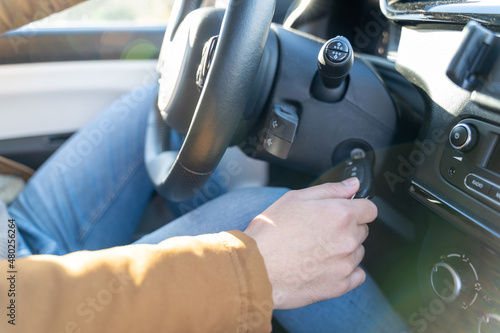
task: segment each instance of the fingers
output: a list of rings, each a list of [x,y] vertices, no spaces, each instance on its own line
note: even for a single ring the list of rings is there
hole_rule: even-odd
[[[328,200],[321,201],[321,205],[328,208],[333,216],[340,217],[347,223],[364,224],[372,222],[375,220],[378,214],[378,209],[374,203],[367,199],[343,200],[330,199]]]
[[[378,215],[378,211],[377,207],[374,203],[369,200],[365,199],[359,199],[357,200],[352,200],[352,205],[356,207],[358,214],[358,221],[357,219],[358,224],[369,223],[373,222],[377,217]]]
[[[356,226],[357,230],[357,233],[359,244],[362,244],[367,238],[369,234],[369,228],[367,224],[361,224]]]
[[[318,200],[336,198],[341,198],[350,199],[358,190],[360,185],[358,178],[351,178],[339,183],[327,183],[320,185],[297,191],[295,190],[296,194],[304,198],[304,200]]]
[[[351,199],[358,190],[360,185],[358,178],[351,178],[339,183],[327,183],[309,188],[301,190],[289,192],[299,199],[304,200],[347,199]],[[344,210],[351,210],[355,211],[357,223],[368,223],[374,221],[378,214],[376,206],[371,201],[364,199],[357,199],[355,200],[346,200],[344,203]]]
[[[333,267],[323,278],[327,281],[337,281],[337,285],[328,284],[329,290],[325,293],[328,295],[323,295],[325,299],[338,297],[360,286],[366,280],[366,275],[363,269],[359,266],[365,254],[365,250],[363,246],[359,246],[350,256],[344,258],[343,269],[339,271]],[[338,274],[342,275],[341,279],[338,279]]]
[[[352,274],[350,276],[350,282],[349,291],[354,289],[362,285],[366,279],[366,274],[364,270],[360,267],[356,267]]]
[[[358,265],[356,265],[353,270],[349,275],[346,275],[344,279],[340,280],[337,285],[330,285],[330,289],[325,293],[328,295],[322,295],[323,299],[334,298],[341,296],[360,286],[365,282],[366,278],[366,274],[364,270]],[[331,281],[330,276],[326,279]]]
[[[365,249],[364,246],[360,245],[352,255],[352,259],[353,263],[354,266],[358,266],[362,261],[364,257],[365,253]]]

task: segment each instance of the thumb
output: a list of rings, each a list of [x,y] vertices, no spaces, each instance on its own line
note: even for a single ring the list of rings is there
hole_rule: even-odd
[[[354,177],[345,180],[339,183],[327,183],[309,188],[298,191],[305,200],[318,200],[336,198],[344,198],[349,199],[358,191],[360,184],[358,179]]]

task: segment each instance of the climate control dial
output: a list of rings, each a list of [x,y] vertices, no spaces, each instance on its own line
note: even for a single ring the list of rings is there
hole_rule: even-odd
[[[478,330],[479,333],[495,333],[500,332],[500,315],[492,313],[487,313],[484,315],[479,319]]]
[[[444,302],[451,303],[459,297],[462,290],[462,281],[460,276],[456,269],[444,262],[439,263],[435,264],[431,272],[431,284],[434,291]]]
[[[430,276],[432,289],[445,303],[460,302],[462,308],[465,310],[474,304],[478,298],[479,292],[482,288],[477,272],[467,255],[463,254],[449,254],[441,257],[441,260],[432,267]]]

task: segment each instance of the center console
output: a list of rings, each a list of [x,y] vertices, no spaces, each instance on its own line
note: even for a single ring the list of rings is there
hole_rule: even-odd
[[[422,300],[407,319],[414,332],[500,332],[500,106],[500,97],[486,94],[492,92],[500,75],[500,66],[495,66],[500,52],[500,42],[482,28],[473,27],[464,33],[445,29],[429,31],[403,29],[397,64],[398,70],[416,85],[426,94],[428,105],[425,126],[419,141],[427,143],[427,149],[420,148],[420,160],[414,159],[415,169],[409,180],[408,189],[411,196],[423,205],[423,218],[421,222],[427,226],[417,259],[419,290]],[[414,45],[426,45],[440,56],[434,61],[420,61],[417,56],[419,48]],[[444,133],[443,140],[436,140],[432,133]]]
[[[494,218],[500,214],[500,126],[492,122],[473,117],[466,117],[452,126],[441,153],[438,156],[440,181],[445,186],[438,186],[442,190],[433,191],[434,187],[422,185],[416,178],[410,187],[410,194],[433,210],[427,213],[429,229],[421,250],[419,266],[420,286],[424,296],[424,310],[410,319],[410,324],[417,329],[421,328],[423,332],[500,332],[500,244],[497,239],[500,226],[500,218]]]

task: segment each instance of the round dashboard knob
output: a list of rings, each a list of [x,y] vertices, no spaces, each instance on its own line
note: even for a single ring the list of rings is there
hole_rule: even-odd
[[[472,149],[475,145],[477,141],[477,131],[473,126],[466,123],[460,123],[453,127],[450,133],[449,140],[450,143],[454,149],[466,152]]]
[[[479,333],[490,333],[499,332],[500,330],[500,315],[492,313],[487,313],[484,315],[479,319],[478,330]]]
[[[458,298],[462,290],[462,281],[457,271],[453,267],[446,263],[442,262],[435,264],[431,272],[431,284],[434,291],[444,302],[450,303]]]

